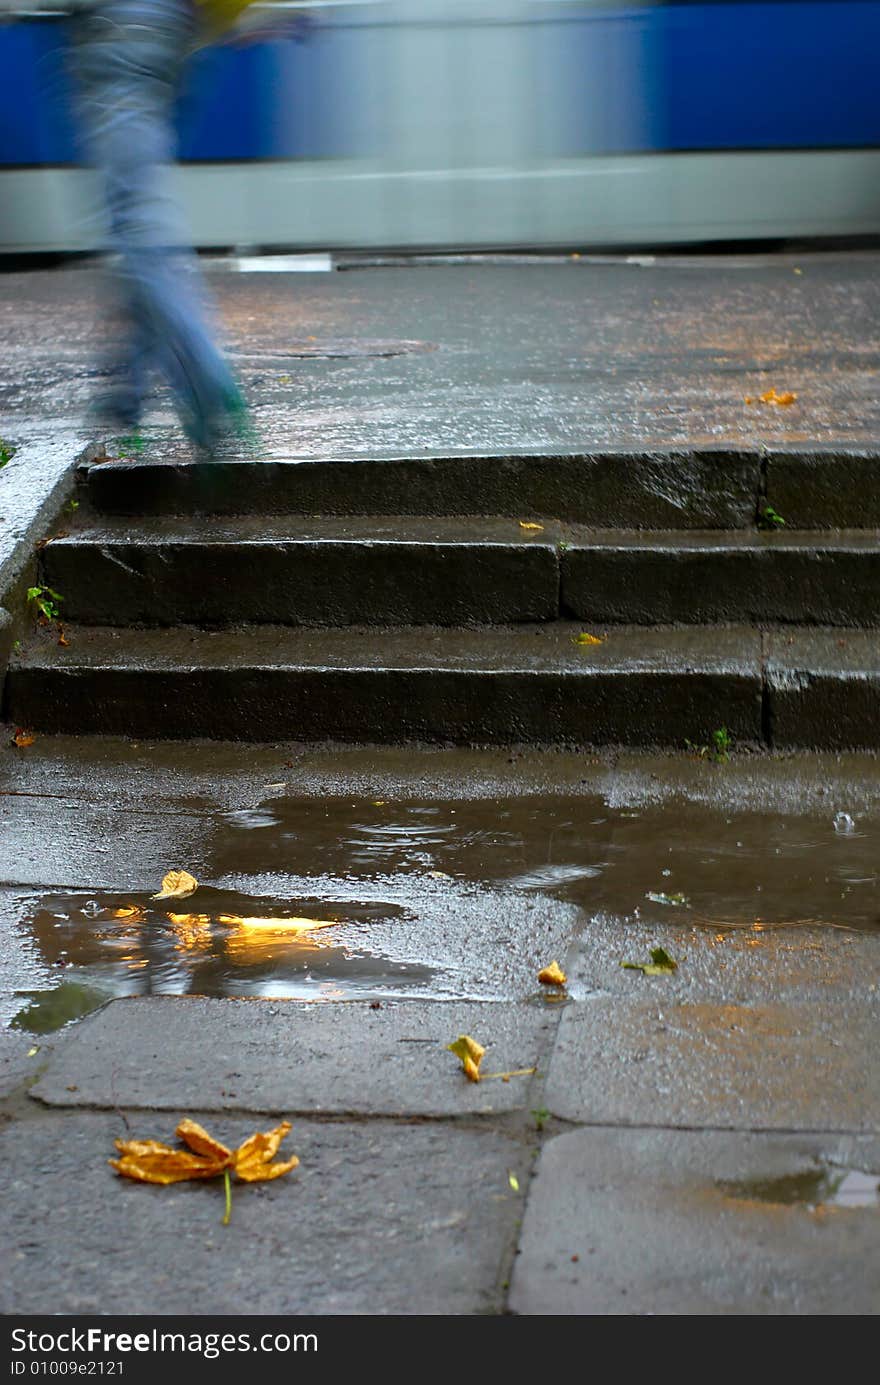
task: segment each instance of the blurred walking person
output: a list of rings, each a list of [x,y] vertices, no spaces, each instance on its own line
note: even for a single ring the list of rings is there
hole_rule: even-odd
[[[108,250],[112,252],[124,333],[112,388],[96,402],[95,413],[103,424],[130,433],[139,425],[152,370],[157,368],[172,390],[185,431],[195,445],[210,450],[244,424],[245,404],[216,340],[209,319],[205,288],[171,184],[171,170],[175,156],[174,110],[185,60],[203,33],[207,8],[190,0],[97,0],[76,10],[72,27],[78,107],[88,153],[102,180]]]
[[[246,431],[246,410],[242,396],[215,338],[204,282],[171,184],[176,138],[173,119],[184,63],[192,50],[247,8],[241,0],[51,0],[0,0],[2,10],[64,9],[69,13],[78,122],[89,160],[96,167],[102,186],[106,249],[112,253],[116,296],[122,320],[122,341],[105,364],[113,383],[93,404],[94,419],[108,429],[132,434],[140,423],[152,372],[157,371],[170,386],[186,433],[193,443],[207,450]]]

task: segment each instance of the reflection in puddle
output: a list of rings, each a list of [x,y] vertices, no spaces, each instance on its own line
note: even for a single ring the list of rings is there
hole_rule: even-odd
[[[868,1207],[880,1208],[880,1175],[831,1167],[818,1167],[814,1169],[766,1180],[747,1180],[739,1182],[722,1182],[717,1185],[725,1195],[737,1199],[779,1205],[800,1205],[808,1208],[829,1207],[851,1208]]]
[[[39,1034],[54,1032],[69,1022],[81,1018],[99,1008],[112,997],[106,992],[75,982],[64,982],[59,986],[49,990],[28,991],[18,993],[30,1001],[11,1019],[11,1027]]]
[[[302,999],[341,998],[404,994],[413,986],[424,986],[433,973],[429,967],[386,960],[369,952],[369,923],[401,917],[405,912],[397,905],[352,902],[252,900],[233,892],[201,887],[193,897],[200,907],[185,911],[165,908],[151,899],[125,900],[109,894],[94,897],[54,896],[43,900],[29,924],[45,963],[72,969],[88,984],[68,984],[49,994],[84,992],[94,984],[101,997],[164,994],[228,996],[271,996]]]

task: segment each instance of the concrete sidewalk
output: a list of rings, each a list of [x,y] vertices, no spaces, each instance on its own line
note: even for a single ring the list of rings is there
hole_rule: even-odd
[[[875,850],[880,821],[880,773],[873,757],[738,758],[721,767],[690,758],[487,752],[141,744],[43,737],[31,747],[0,752],[5,828],[0,854],[4,1013],[31,1016],[2,1032],[5,1194],[0,1207],[8,1270],[0,1303],[5,1314],[874,1314],[880,1264],[880,1087],[874,1055],[880,1007]],[[231,1144],[289,1118],[300,1168],[274,1184],[236,1189],[231,1225],[222,1227],[222,1188],[208,1183],[151,1188],[121,1180],[106,1165],[117,1137],[166,1140],[185,1113]],[[248,931],[246,915],[284,912],[340,921],[313,946]],[[485,1072],[536,1071],[470,1084],[446,1045],[464,1032],[486,1045]],[[166,866],[192,869],[200,889],[166,913],[149,898]],[[676,973],[652,977],[621,968],[662,945],[679,964]],[[563,1000],[545,995],[536,971],[556,957],[569,975]],[[43,1033],[88,987],[95,1013]]]
[[[698,754],[317,745],[269,738],[251,745],[49,734],[15,747],[10,725],[0,748],[0,927],[4,1279],[0,1307],[5,1314],[874,1315],[880,1305],[880,1090],[874,1053],[880,1008],[880,909],[877,902],[880,771],[874,754]],[[500,495],[528,458],[581,458],[605,449],[637,459],[661,508],[704,496],[698,465],[684,491],[671,491],[654,452],[710,450],[723,528],[751,522],[769,457],[795,459],[787,512],[817,528],[862,527],[853,554],[870,557],[880,457],[880,256],[860,255],[621,262],[352,268],[319,275],[211,271],[221,315],[259,426],[263,460],[334,465],[355,459],[474,462]],[[81,409],[94,382],[95,270],[83,266],[0,277],[3,435],[21,449],[0,473],[0,511],[14,522],[0,555],[0,606],[35,572],[34,544],[56,532],[73,492],[72,462],[94,440],[80,430]],[[275,1183],[238,1188],[227,1228],[220,1185],[136,1186],[107,1168],[116,1137],[171,1139],[185,1113],[231,1144],[289,1118],[300,1167]],[[160,395],[147,446],[172,487],[186,449]],[[486,1045],[485,1070],[518,1074],[469,1084],[446,1044],[464,1032]],[[176,912],[151,901],[165,870],[191,869],[200,887]],[[290,913],[332,923],[310,941],[278,941]],[[547,995],[536,972],[556,957],[569,976],[564,998]],[[661,945],[679,965],[661,976],[628,969]],[[745,403],[772,388],[798,393],[791,407]],[[858,643],[876,640],[869,602]],[[161,645],[162,627],[132,636]],[[349,632],[333,632],[343,663]]]
[[[662,258],[651,264],[601,261],[466,263],[421,267],[352,267],[325,273],[236,273],[222,260],[207,272],[229,349],[255,413],[264,458],[413,457],[451,453],[517,453],[714,445],[748,449],[790,444],[873,445],[880,441],[880,400],[876,375],[880,354],[880,254],[854,253]],[[76,431],[96,380],[96,348],[109,346],[102,314],[102,275],[86,261],[56,270],[0,274],[0,414],[5,432],[21,440],[67,427]],[[180,458],[181,440],[162,395],[156,398],[156,447]],[[771,388],[798,394],[790,408],[753,402]]]

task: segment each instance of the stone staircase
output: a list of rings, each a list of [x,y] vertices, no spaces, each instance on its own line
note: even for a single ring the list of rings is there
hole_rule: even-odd
[[[820,451],[791,447],[777,452],[717,449],[599,454],[265,462],[100,461],[82,465],[76,517],[39,551],[39,582],[61,594],[65,645],[52,627],[39,628],[12,660],[6,682],[6,718],[39,731],[163,738],[396,742],[703,745],[723,726],[734,742],[776,748],[876,748],[880,740],[880,458],[857,449]]]

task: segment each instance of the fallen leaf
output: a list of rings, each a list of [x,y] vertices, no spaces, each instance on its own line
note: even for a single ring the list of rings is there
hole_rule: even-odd
[[[178,870],[168,872],[163,878],[160,891],[152,896],[153,899],[174,898],[183,898],[193,893],[198,888],[198,882],[192,875],[185,871]]]
[[[175,1133],[192,1151],[198,1155],[220,1161],[222,1166],[226,1166],[232,1157],[231,1152],[224,1144],[214,1138],[200,1125],[189,1118],[185,1118],[178,1125]]]
[[[484,1047],[468,1035],[461,1035],[454,1043],[447,1045],[447,1049],[459,1058],[466,1076],[473,1082],[480,1082],[480,1076],[479,1067],[485,1052]]]
[[[572,642],[577,645],[582,646],[594,646],[601,645],[604,641],[604,637],[599,637],[587,632],[582,632],[576,636],[572,637]]]
[[[167,1185],[186,1180],[213,1178],[230,1166],[231,1156],[230,1152],[222,1159],[209,1156],[200,1156],[189,1151],[177,1149],[155,1140],[116,1140],[115,1145],[121,1157],[107,1161],[122,1175],[138,1181]]]
[[[12,739],[14,744],[20,748],[25,748],[30,746],[34,743],[36,738],[35,734],[22,728],[18,728],[15,733]]]
[[[252,1182],[272,1180],[288,1172],[300,1163],[296,1155],[286,1161],[272,1162],[280,1144],[292,1127],[286,1120],[268,1132],[256,1132],[233,1152],[196,1122],[186,1118],[178,1124],[175,1134],[189,1149],[175,1148],[154,1140],[116,1140],[115,1145],[121,1157],[107,1161],[121,1175],[135,1180],[166,1185],[180,1181],[213,1178],[231,1169],[241,1181]]]
[[[545,525],[535,522],[519,521],[519,525],[522,529],[530,531],[543,531]]]
[[[27,1055],[29,1057],[35,1056],[39,1051],[39,1049],[36,1045],[28,1050]]]
[[[560,986],[565,985],[567,979],[566,975],[555,959],[550,964],[539,971],[537,978],[539,982],[545,985]]]
[[[59,622],[58,629],[58,645],[64,647],[68,647],[70,643],[66,636],[64,628]]]
[[[508,1179],[509,1185],[513,1190],[517,1192],[521,1189],[516,1175],[512,1172],[508,1170]]]
[[[668,974],[677,970],[678,963],[661,947],[651,949],[651,963],[643,963],[621,962],[620,965],[625,969],[639,970],[645,975],[650,976]]]
[[[269,1132],[256,1132],[237,1149],[233,1156],[233,1165],[236,1176],[242,1181],[251,1182],[272,1180],[288,1172],[299,1164],[299,1159],[295,1155],[286,1161],[272,1162],[282,1141],[292,1128],[290,1122],[284,1121]]]
[[[771,388],[760,396],[761,402],[779,407],[788,407],[795,403],[798,397],[796,393],[789,391],[778,393],[775,388]]]
[[[437,870],[432,870],[427,873],[429,878],[440,879],[448,879],[452,878],[448,873]]]

